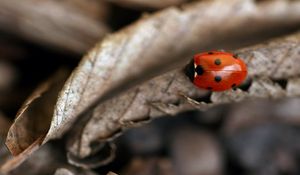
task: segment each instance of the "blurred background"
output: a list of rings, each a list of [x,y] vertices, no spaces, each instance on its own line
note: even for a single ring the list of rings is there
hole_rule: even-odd
[[[62,140],[55,141],[45,146],[12,174],[54,174],[57,168],[67,167],[74,170],[75,174],[105,174],[109,171],[124,175],[220,175],[224,174],[265,175],[295,175],[300,174],[300,107],[300,98],[289,98],[275,101],[262,100],[246,101],[238,104],[222,105],[212,108],[205,112],[191,111],[175,116],[156,119],[147,124],[137,128],[130,129],[115,140],[117,150],[115,159],[107,165],[90,170],[79,169],[66,163],[65,151]],[[0,0],[0,165],[11,157],[4,144],[7,131],[22,103],[39,84],[61,68],[74,69],[84,54],[104,37],[136,21],[139,17],[173,5],[179,5],[190,1],[182,0],[71,0]]]

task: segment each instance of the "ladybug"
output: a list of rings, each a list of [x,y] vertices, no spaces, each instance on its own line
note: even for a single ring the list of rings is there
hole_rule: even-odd
[[[226,52],[222,51],[212,51],[196,54],[191,62],[186,66],[185,71],[186,75],[188,76],[195,86],[209,90],[214,91],[224,91],[229,89],[234,88],[242,83],[245,79],[247,75],[247,68],[245,63],[238,56],[231,53]]]

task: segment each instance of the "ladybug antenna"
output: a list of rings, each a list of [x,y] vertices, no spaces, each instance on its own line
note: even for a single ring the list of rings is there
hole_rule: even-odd
[[[186,66],[184,69],[184,72],[189,79],[193,82],[194,80],[195,69],[194,64],[194,60],[192,59]]]

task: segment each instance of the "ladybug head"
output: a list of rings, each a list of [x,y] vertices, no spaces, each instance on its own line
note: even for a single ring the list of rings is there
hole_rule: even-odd
[[[194,63],[194,59],[192,59],[189,63],[189,65],[188,63],[184,69],[184,72],[189,79],[193,82],[194,80],[195,68]]]

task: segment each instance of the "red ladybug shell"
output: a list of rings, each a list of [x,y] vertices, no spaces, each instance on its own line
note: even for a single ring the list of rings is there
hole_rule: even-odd
[[[197,87],[206,89],[214,91],[222,91],[230,89],[239,85],[244,81],[247,75],[247,68],[244,62],[240,59],[231,53],[220,51],[213,51],[209,52],[201,53],[195,55],[193,60],[187,67],[187,74],[192,81]]]

